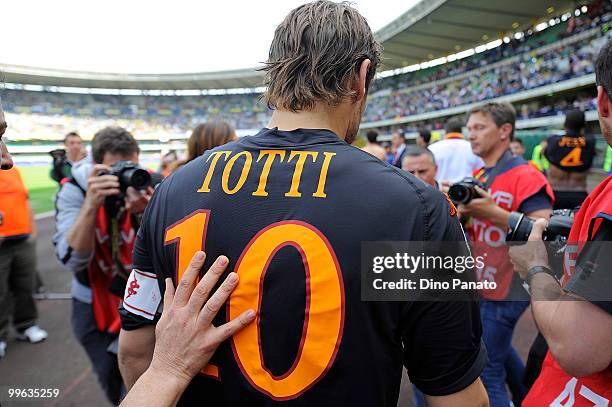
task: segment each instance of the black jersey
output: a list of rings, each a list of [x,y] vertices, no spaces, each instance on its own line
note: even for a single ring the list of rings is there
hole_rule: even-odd
[[[595,146],[596,142],[594,136],[590,135],[582,136],[558,135],[552,135],[547,140],[547,147],[544,153],[549,162],[562,170],[570,172],[583,172],[587,171],[591,168],[593,160],[595,156]]]
[[[225,255],[231,260],[227,268],[240,274],[240,282],[216,323],[222,323],[251,307],[259,312],[256,321],[219,347],[205,371],[195,378],[180,401],[185,405],[244,406],[396,406],[403,364],[413,382],[427,395],[447,395],[461,390],[477,379],[486,363],[478,308],[476,302],[365,302],[360,299],[360,254],[362,241],[384,241],[465,240],[456,215],[444,195],[407,174],[346,143],[329,130],[302,129],[291,131],[264,129],[257,134],[214,149],[181,168],[158,187],[144,215],[133,258],[138,290],[126,291],[124,307],[121,311],[123,328],[130,330],[154,322],[166,276],[175,282],[197,249],[207,252],[205,271],[218,255]]]

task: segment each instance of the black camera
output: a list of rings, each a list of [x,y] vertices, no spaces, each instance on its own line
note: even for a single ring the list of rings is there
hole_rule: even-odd
[[[452,202],[456,205],[469,203],[472,199],[480,197],[478,193],[475,188],[477,186],[485,190],[485,187],[478,180],[472,177],[467,177],[460,181],[450,186],[448,191],[448,195]]]
[[[542,237],[543,241],[554,242],[560,245],[564,245],[567,241],[573,222],[573,211],[568,209],[554,210],[546,228],[543,233]],[[516,212],[511,212],[508,223],[509,229],[506,239],[507,242],[527,242],[535,221],[529,218],[522,213]]]
[[[67,158],[67,154],[65,150],[63,149],[55,149],[51,151],[50,150],[49,154],[53,159],[54,163],[57,162],[62,162],[66,160]]]
[[[108,218],[116,217],[122,210],[125,206],[125,198],[128,187],[132,187],[141,191],[146,190],[151,184],[151,176],[148,171],[139,166],[131,161],[120,161],[111,166],[111,172],[103,171],[99,175],[113,175],[118,177],[120,186],[120,194],[116,196],[108,196],[105,201],[105,208]]]
[[[120,188],[121,192],[125,193],[128,187],[132,187],[138,190],[146,190],[151,184],[151,176],[148,171],[139,166],[131,161],[120,161],[111,166],[111,171],[101,173],[101,175],[113,175],[119,177]]]

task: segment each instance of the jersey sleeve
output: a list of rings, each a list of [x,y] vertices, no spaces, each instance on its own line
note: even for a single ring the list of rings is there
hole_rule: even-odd
[[[148,236],[148,226],[150,215],[150,208],[153,203],[153,198],[145,211],[137,236],[133,251],[133,269],[128,279],[122,303],[119,308],[122,330],[134,330],[147,325],[155,324],[159,319],[161,310],[162,296],[153,263]]]
[[[417,301],[406,304],[402,311],[400,324],[404,349],[404,363],[411,381],[425,394],[433,396],[449,395],[460,391],[472,384],[480,375],[488,361],[485,348],[481,341],[482,329],[479,308],[475,292],[468,291],[464,300]],[[428,215],[431,220],[430,238],[434,241],[446,241],[454,254],[466,256],[470,254],[463,231],[451,202],[444,200],[439,200]]]
[[[519,212],[524,213],[530,213],[542,209],[552,209],[551,199],[546,192],[545,186],[540,191],[522,201],[518,209]]]
[[[514,197],[519,208],[533,204],[531,210],[525,211],[528,212],[539,209],[552,209],[554,201],[554,195],[551,187],[546,178],[543,174],[532,167],[526,163],[520,166],[520,169],[513,178],[514,180]],[[543,202],[544,198],[548,200],[548,205],[544,206]],[[534,201],[530,203],[528,201],[534,197]]]
[[[612,274],[609,266],[612,262],[612,221],[607,219],[603,221],[592,240],[586,243],[576,261],[576,269],[567,282],[564,287],[565,290],[591,302],[612,316]]]

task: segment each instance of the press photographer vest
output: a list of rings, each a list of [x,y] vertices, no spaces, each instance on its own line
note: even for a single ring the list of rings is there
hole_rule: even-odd
[[[547,405],[559,406],[570,405],[577,407],[607,406],[612,400],[612,367],[591,375],[579,378],[572,377],[562,370],[549,351],[544,361],[541,373],[523,403],[524,407],[537,407]],[[568,245],[565,251],[563,284],[567,281],[574,271],[575,262],[586,241],[592,240],[601,224],[603,219],[612,220],[612,176],[608,176],[603,182],[590,193],[574,218],[574,223],[568,239]],[[567,400],[574,400],[574,404],[569,404]]]
[[[11,170],[0,171],[0,237],[4,238],[17,237],[27,237],[32,231],[32,226],[28,202],[28,194],[19,172],[15,166]]]
[[[483,297],[490,300],[504,300],[508,296],[514,276],[513,266],[508,255],[508,249],[505,245],[506,230],[495,225],[488,220],[472,218],[467,227],[473,251],[475,256],[487,254],[485,258],[485,269],[477,269],[477,278],[481,281],[495,282],[498,287],[494,290],[486,290],[480,292]],[[520,157],[511,157],[497,164],[503,166],[502,170],[496,175],[492,182],[489,180],[489,191],[498,206],[508,211],[517,211],[524,201],[544,188],[551,201],[555,200],[553,192],[544,175],[535,169]],[[474,177],[482,183],[488,182],[484,167],[474,172]]]

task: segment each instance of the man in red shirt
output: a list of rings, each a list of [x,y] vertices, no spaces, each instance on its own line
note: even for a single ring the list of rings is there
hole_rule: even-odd
[[[528,305],[528,297],[520,285],[520,279],[514,277],[513,268],[504,245],[510,211],[517,211],[533,218],[548,218],[552,210],[553,195],[552,190],[545,177],[531,166],[521,157],[513,157],[509,148],[514,135],[515,111],[509,103],[489,103],[472,109],[469,113],[467,125],[472,151],[484,161],[484,166],[473,175],[488,191],[478,188],[479,197],[458,206],[459,213],[470,218],[466,227],[474,254],[486,256],[485,267],[477,270],[479,280],[496,284],[496,289],[480,291],[483,298],[480,305],[483,325],[483,340],[489,353],[489,361],[481,376],[492,407],[507,407],[509,403],[505,382],[510,383],[515,401],[519,402],[525,391],[520,384],[525,367],[511,344],[512,333],[518,320]]]
[[[527,244],[513,247],[510,254],[516,269],[530,287],[532,311],[536,322],[549,347],[540,375],[522,404],[525,407],[544,406],[608,406],[612,398],[612,297],[612,280],[610,276],[612,229],[612,176],[608,177],[590,193],[575,216],[564,253],[564,275],[560,282],[554,277],[549,266],[547,252],[542,241],[542,233],[547,223],[539,219],[534,225]],[[612,41],[608,41],[599,54],[596,64],[596,74],[598,89],[597,105],[602,134],[608,144],[612,146]]]

